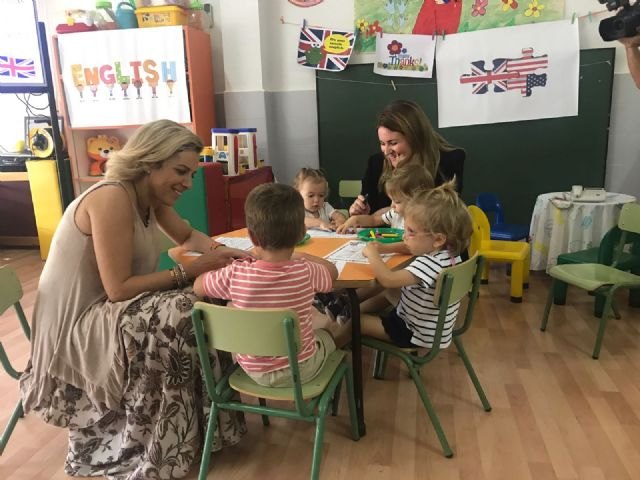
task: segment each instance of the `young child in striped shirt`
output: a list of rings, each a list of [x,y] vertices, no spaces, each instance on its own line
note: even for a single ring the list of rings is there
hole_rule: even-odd
[[[368,258],[379,284],[388,289],[400,288],[400,300],[389,314],[376,316],[361,305],[361,322],[363,334],[390,341],[400,347],[432,347],[439,310],[434,301],[436,280],[442,270],[460,261],[459,254],[467,248],[472,232],[472,222],[465,204],[459,197],[454,187],[454,182],[450,181],[432,190],[419,193],[409,201],[404,212],[405,225],[404,242],[411,254],[415,257],[408,266],[401,270],[390,270],[382,260],[376,242],[369,242],[362,252]],[[450,344],[459,306],[458,302],[448,307],[446,320],[440,343],[442,349]],[[380,300],[389,302],[382,295]]]
[[[252,190],[245,203],[246,222],[249,235],[255,247],[255,257],[235,261],[224,268],[208,272],[197,278],[194,285],[195,293],[200,296],[230,300],[235,308],[280,308],[293,310],[298,314],[302,344],[298,356],[300,375],[302,383],[310,381],[319,373],[330,353],[348,341],[350,328],[343,328],[334,323],[336,330],[336,341],[327,330],[321,329],[314,330],[313,324],[331,324],[328,318],[312,307],[313,296],[318,292],[328,292],[332,290],[332,283],[339,276],[336,267],[325,259],[306,254],[294,252],[294,247],[305,236],[305,211],[302,197],[293,187],[282,184],[263,184]],[[237,354],[237,361],[246,373],[259,384],[266,386],[281,387],[293,385],[288,357],[268,357]]]

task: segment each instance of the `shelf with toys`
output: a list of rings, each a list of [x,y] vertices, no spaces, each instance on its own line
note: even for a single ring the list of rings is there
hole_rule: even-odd
[[[200,137],[206,146],[211,142],[211,128],[215,126],[213,75],[210,38],[208,33],[189,26],[174,26],[97,32],[64,34],[53,38],[54,65],[60,98],[59,109],[62,115],[72,174],[75,196],[79,195],[102,178],[104,162],[111,151],[119,149],[142,123],[162,118],[171,118],[188,127]],[[114,54],[114,60],[90,63],[70,64],[69,58],[60,58],[73,48],[92,51],[90,43],[95,34],[96,41],[106,40],[99,35],[109,35],[109,40],[128,44],[154,34],[165,36],[170,32],[175,33],[175,29],[181,30],[184,41],[184,51],[173,54],[173,58],[185,59],[183,69],[164,65],[160,59],[164,58],[163,52],[157,43],[136,43],[138,60],[120,60],[132,58],[130,53]],[[154,109],[150,102],[162,103],[174,100],[181,93],[185,105],[176,117],[161,108]],[[134,111],[126,120],[109,123],[109,119],[118,117],[119,109]],[[77,121],[79,111],[84,113],[83,121]]]

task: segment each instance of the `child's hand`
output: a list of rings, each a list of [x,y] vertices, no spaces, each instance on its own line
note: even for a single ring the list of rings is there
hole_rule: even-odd
[[[364,256],[369,259],[373,257],[379,257],[379,251],[378,249],[380,244],[377,242],[368,242],[366,246],[364,248],[362,252],[363,256]]]
[[[347,230],[355,228],[357,225],[357,221],[356,217],[351,217],[348,219],[343,223],[336,228],[336,233],[340,234],[344,234],[349,232]]]
[[[322,222],[321,222],[319,226],[319,228],[329,231],[333,231],[333,228],[331,224],[330,223]]]

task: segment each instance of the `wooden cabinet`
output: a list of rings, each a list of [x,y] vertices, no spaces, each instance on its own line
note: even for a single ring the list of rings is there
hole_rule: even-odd
[[[184,53],[191,122],[185,124],[201,138],[205,145],[209,145],[211,141],[211,128],[215,126],[213,74],[210,39],[209,34],[184,25],[183,29],[184,41]],[[87,139],[99,135],[114,136],[118,138],[122,146],[139,125],[118,125],[87,127],[74,127],[70,122],[68,104],[65,94],[58,40],[58,36],[53,36],[54,66],[58,87],[59,109],[64,119],[64,133],[71,166],[75,196],[79,195],[94,183],[102,179],[102,176],[90,176],[91,161],[87,152]],[[131,96],[135,94],[135,87],[132,83],[129,87]],[[159,47],[151,44],[147,46],[150,52]],[[89,96],[93,93],[90,88],[85,88],[85,95]],[[91,38],[91,34],[84,34],[83,39]],[[101,115],[98,110],[95,115]],[[91,48],[89,44],[84,48]]]

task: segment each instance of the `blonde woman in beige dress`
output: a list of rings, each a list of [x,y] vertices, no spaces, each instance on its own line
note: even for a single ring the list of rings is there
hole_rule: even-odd
[[[139,127],[121,151],[113,153],[107,164],[106,178],[70,203],[57,229],[40,279],[33,317],[31,362],[20,380],[24,411],[35,413],[52,425],[69,428],[69,450],[65,465],[65,473],[76,476],[103,476],[121,479],[156,478],[181,478],[199,457],[200,435],[210,408],[203,387],[190,314],[195,297],[189,285],[201,273],[222,267],[246,253],[219,245],[206,235],[189,227],[172,208],[182,193],[191,187],[203,142],[187,128],[166,119]],[[168,270],[157,271],[162,231],[184,248],[204,252],[194,262]],[[237,443],[246,429],[242,416],[220,413],[215,449]],[[217,376],[232,359],[221,354],[210,357]]]

